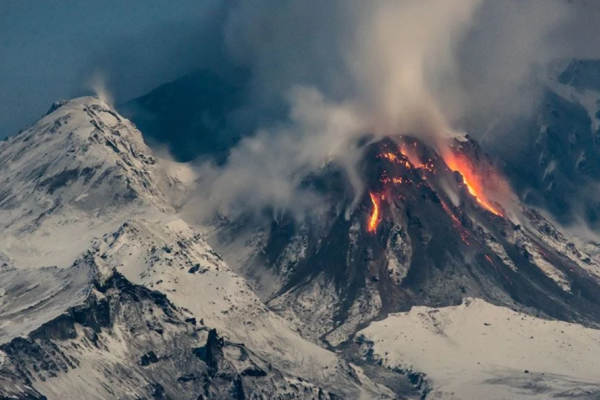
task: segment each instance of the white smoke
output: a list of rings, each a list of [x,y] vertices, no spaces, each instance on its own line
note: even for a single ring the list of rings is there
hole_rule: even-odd
[[[107,79],[105,74],[97,71],[91,75],[86,84],[89,90],[90,90],[102,101],[108,105],[112,107],[114,106],[114,98],[109,89],[108,90]]]
[[[568,9],[562,0],[531,1],[461,0],[374,0],[355,2],[344,0],[244,0],[236,3],[228,12],[224,29],[226,52],[237,65],[251,71],[251,107],[276,110],[288,105],[289,117],[286,121],[270,124],[244,140],[235,148],[224,166],[205,164],[200,167],[200,195],[204,203],[226,214],[269,207],[301,214],[319,202],[312,193],[299,189],[301,181],[309,174],[331,162],[343,167],[353,184],[357,196],[362,195],[362,185],[356,167],[361,154],[358,144],[368,134],[375,138],[408,134],[433,142],[454,135],[460,121],[488,113],[500,104],[525,108],[534,99],[522,96],[522,87],[530,82],[537,66],[550,60],[553,55],[546,41],[552,32],[566,17]]]

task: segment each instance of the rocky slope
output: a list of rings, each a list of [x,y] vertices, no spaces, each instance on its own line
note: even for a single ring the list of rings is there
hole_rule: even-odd
[[[329,181],[327,195],[335,199],[335,206],[324,215],[299,223],[290,219],[264,226],[253,224],[251,219],[233,221],[220,227],[213,240],[228,261],[249,278],[268,300],[268,305],[295,323],[305,336],[334,346],[344,342],[362,325],[392,312],[405,311],[416,305],[439,307],[460,304],[465,297],[478,297],[492,303],[535,315],[598,326],[600,319],[600,263],[568,240],[537,211],[526,208],[510,195],[490,210],[470,190],[476,185],[448,167],[448,162],[434,148],[408,138],[402,145],[388,140],[374,145],[366,152],[365,173],[369,186],[361,204],[347,216],[343,209],[350,207],[350,199],[336,197],[335,184]],[[467,139],[452,144],[457,156],[469,161],[492,193],[498,178],[486,157],[474,141]],[[409,144],[416,149],[414,157],[403,154],[401,148]],[[377,221],[373,230],[369,225],[374,217]]]
[[[26,338],[18,338],[0,346],[2,359],[0,374],[2,395],[6,397],[26,398],[147,399],[178,399],[313,398],[332,399],[336,396],[302,379],[282,372],[249,350],[244,344],[225,341],[215,329],[209,328],[190,314],[175,307],[164,294],[131,283],[115,271],[101,282],[95,281],[89,294],[83,303],[69,309],[59,317],[30,332]]]

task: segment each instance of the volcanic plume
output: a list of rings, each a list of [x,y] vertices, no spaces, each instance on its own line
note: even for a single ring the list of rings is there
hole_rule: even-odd
[[[230,153],[226,163],[219,165],[204,163],[200,168],[202,205],[213,205],[218,212],[233,217],[249,210],[259,213],[268,208],[303,216],[312,212],[323,202],[318,193],[306,191],[305,180],[328,164],[341,168],[352,184],[354,199],[351,208],[360,202],[366,186],[360,170],[366,140],[379,140],[409,133],[426,140],[445,140],[456,136],[450,122],[451,114],[443,99],[461,97],[455,54],[483,0],[460,0],[451,4],[443,0],[433,0],[426,2],[378,0],[351,4],[343,1],[327,3],[312,1],[274,6],[268,2],[239,3],[232,14],[227,27],[229,52],[251,71],[252,87],[256,89],[252,105],[289,111],[283,122],[266,124],[253,135],[243,139]],[[290,46],[298,32],[304,32],[302,46]],[[331,20],[325,24],[314,22],[326,14]]]

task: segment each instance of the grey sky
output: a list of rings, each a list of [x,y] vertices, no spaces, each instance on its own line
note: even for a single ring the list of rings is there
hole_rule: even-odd
[[[88,93],[85,83],[96,70],[101,71],[111,83],[111,88],[117,88],[119,101],[140,94],[163,82],[173,79],[198,65],[200,40],[196,40],[217,16],[211,11],[210,0],[85,0],[1,0],[0,5],[0,138],[14,134],[21,128],[34,121],[47,110],[53,101],[59,98],[69,98]]]
[[[232,64],[221,59],[223,29],[236,32],[236,8],[228,18],[225,9],[237,1],[215,0],[0,0],[0,138],[13,134],[42,115],[57,98],[70,98],[89,93],[86,83],[100,73],[119,102],[145,93],[155,87],[200,67],[218,65],[220,69]],[[580,56],[596,58],[600,55],[599,38],[596,27],[600,17],[600,9],[595,0],[532,0],[524,3],[517,0],[494,1],[484,0],[489,14],[479,20],[484,21],[473,58],[483,61],[472,66],[478,71],[487,71],[481,79],[497,92],[499,87],[512,87],[505,84],[510,74],[520,76],[528,67],[528,63],[520,63],[520,58],[528,61],[532,54],[539,58]],[[293,79],[305,76],[297,70],[311,60],[300,51],[310,35],[320,28],[325,39],[334,37],[338,25],[330,27],[331,22],[319,25],[324,16],[332,17],[327,8],[335,7],[336,1],[328,1],[319,6],[325,10],[290,34],[289,42],[270,50],[268,41],[262,44],[265,53],[251,63],[263,96],[271,91],[281,92],[278,82],[289,83],[284,74],[289,73]],[[262,4],[266,10],[277,10],[287,2],[255,0],[245,3],[250,15],[258,13]],[[239,48],[253,48],[252,40],[261,40],[255,33],[235,43],[227,43],[230,52],[244,54]],[[560,3],[573,5],[562,23],[552,25],[553,13],[565,13]],[[318,68],[314,84],[330,77]],[[292,15],[288,25],[295,26],[302,15]],[[478,80],[477,87],[486,99],[491,91],[483,89]],[[549,24],[556,29],[551,33],[542,28]],[[505,65],[510,58],[517,60],[510,68]],[[280,63],[292,64],[293,68],[281,68]],[[268,82],[260,82],[261,72],[265,74]],[[319,48],[326,48],[320,38],[317,42]],[[297,35],[300,29],[307,35]],[[320,68],[324,65],[315,57]],[[280,29],[276,37],[284,34]]]

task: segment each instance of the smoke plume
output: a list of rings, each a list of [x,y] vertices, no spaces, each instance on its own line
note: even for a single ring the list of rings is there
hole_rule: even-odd
[[[566,46],[551,41],[564,26],[572,22],[572,6],[561,0],[499,2],[490,0],[372,0],[363,2],[306,0],[300,1],[245,0],[234,3],[225,14],[223,32],[224,53],[236,66],[250,72],[248,108],[284,112],[288,117],[261,126],[255,134],[242,140],[232,151],[224,166],[205,163],[200,166],[199,196],[216,210],[230,215],[266,207],[301,214],[314,207],[321,199],[300,185],[307,175],[331,163],[342,168],[353,185],[356,198],[364,194],[360,177],[356,169],[365,137],[373,140],[386,136],[412,135],[437,145],[468,126],[483,130],[494,116],[523,114],[535,103],[540,81],[549,62],[563,55]]]

